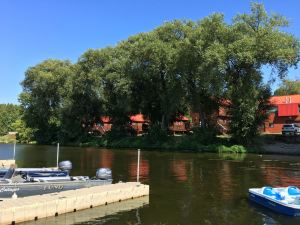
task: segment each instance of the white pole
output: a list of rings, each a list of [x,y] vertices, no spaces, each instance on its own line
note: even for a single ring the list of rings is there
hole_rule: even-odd
[[[13,158],[13,160],[15,160],[15,156],[16,148],[16,142],[15,140],[14,145]]]
[[[58,169],[59,157],[59,143],[57,143],[57,167]]]
[[[139,178],[140,168],[140,149],[138,149],[138,156],[137,169],[137,182],[139,182]]]

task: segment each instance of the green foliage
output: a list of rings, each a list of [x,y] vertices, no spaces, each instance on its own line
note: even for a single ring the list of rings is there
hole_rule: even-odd
[[[51,143],[57,140],[61,125],[61,106],[64,100],[63,97],[66,90],[65,87],[66,80],[71,72],[71,65],[68,61],[50,60],[45,61],[28,69],[25,74],[25,78],[22,83],[23,91],[20,95],[20,100],[23,111],[23,118],[26,125],[34,130],[34,138],[40,143]]]
[[[198,142],[204,144],[210,144],[215,143],[217,139],[216,138],[217,133],[216,129],[209,127],[206,128],[202,127],[196,127],[192,129],[193,135],[190,137],[192,137]]]
[[[162,128],[158,125],[160,124],[152,124],[150,127],[146,136],[146,140],[150,143],[160,143],[167,140],[168,137],[167,134],[166,130],[160,129]]]
[[[242,85],[241,89],[234,88],[234,92],[231,96],[231,101],[230,111],[232,118],[231,117],[230,127],[233,139],[237,142],[240,143],[248,144],[252,142],[259,132],[259,126],[267,119],[267,115],[265,112],[269,109],[269,104],[268,100],[270,96],[270,91],[269,87],[263,87],[259,86],[255,89],[246,85]]]
[[[114,125],[110,131],[106,132],[103,138],[108,141],[110,141],[126,137],[131,136],[136,136],[136,131],[130,126],[116,126]]]
[[[199,148],[215,142],[216,132],[206,128],[217,124],[216,113],[224,99],[229,100],[229,112],[232,137],[238,143],[251,143],[258,132],[258,128],[264,121],[270,95],[270,87],[262,82],[262,68],[267,65],[276,71],[279,78],[284,78],[289,68],[296,65],[300,59],[300,43],[294,36],[280,30],[288,24],[285,18],[276,14],[268,15],[262,4],[253,3],[251,7],[251,13],[237,15],[231,24],[225,23],[223,14],[214,14],[196,22],[175,20],[162,25],[152,31],[135,35],[113,47],[94,50],[89,49],[80,57],[77,63],[72,64],[68,61],[47,60],[27,70],[22,84],[23,88],[20,98],[23,113],[24,127],[31,128],[35,139],[40,143],[65,142],[84,142],[90,139],[89,132],[94,124],[99,122],[101,115],[109,115],[114,125],[113,130],[105,136],[105,142],[108,146],[113,139],[122,138],[132,133],[129,129],[128,116],[137,113],[142,113],[151,120],[151,127],[148,136],[144,138],[150,145],[166,147],[173,146],[167,134],[167,127],[177,115],[191,111],[200,113],[202,129],[196,130],[193,136],[178,142],[175,146]]]
[[[219,153],[246,153],[247,151],[245,147],[240,145],[235,145],[228,147],[223,145],[219,145],[221,146],[217,146],[219,147],[217,148]]]
[[[283,80],[282,84],[280,85],[278,89],[275,90],[274,95],[278,96],[287,95],[300,94],[300,80]]]
[[[282,27],[287,25],[287,21],[282,16],[274,15],[268,16],[262,4],[252,4],[251,10],[251,14],[243,14],[235,17],[233,25],[230,27],[228,35],[229,39],[227,50],[227,62],[226,75],[228,83],[228,95],[231,102],[230,110],[231,118],[230,126],[233,138],[239,143],[250,143],[256,135],[260,124],[264,121],[265,117],[264,111],[267,107],[267,100],[270,96],[270,88],[263,84],[262,73],[262,68],[265,64],[278,70],[278,77],[284,77],[289,67],[297,64],[299,60],[299,42],[293,36],[279,30]]]
[[[11,104],[0,104],[0,136],[2,136],[8,134],[8,132],[13,131],[15,131],[12,125],[20,116],[20,106]]]
[[[251,148],[247,148],[243,146],[239,145],[224,145],[217,139],[214,143],[206,144],[201,143],[201,140],[196,139],[190,136],[169,136],[163,140],[149,140],[149,137],[145,136],[140,136],[138,137],[123,137],[108,139],[104,137],[92,140],[89,142],[84,144],[84,146],[90,146],[88,145],[103,147],[111,148],[115,148],[148,149],[173,150],[174,151],[180,150],[181,151],[209,152],[213,152],[222,154],[226,153],[229,158],[229,154],[245,153],[251,151]],[[230,156],[235,157],[234,154]]]
[[[224,37],[224,32],[226,31],[227,27],[223,20],[223,16],[220,14],[216,14],[203,19],[196,24],[190,23],[192,22],[187,23],[185,30],[187,34],[184,40],[180,43],[179,48],[178,62],[177,63],[178,69],[182,75],[182,81],[185,92],[185,98],[189,105],[189,107],[192,111],[200,113],[201,121],[202,126],[206,126],[208,115],[212,114],[213,111],[218,109],[218,99],[224,95],[224,85],[225,85],[223,73],[226,53],[225,47],[221,41]]]
[[[14,135],[3,135],[5,136],[0,136],[0,143],[14,143],[16,140],[16,136]]]
[[[176,63],[178,55],[178,43],[182,40],[183,36],[180,32],[184,24],[178,21],[173,21],[175,22],[165,24],[151,32],[144,34],[140,34],[134,37],[129,38],[128,42],[124,43],[124,44],[128,45],[129,54],[127,71],[130,82],[130,87],[133,107],[139,110],[144,114],[148,116],[153,123],[157,123],[161,125],[162,129],[166,129],[173,116],[177,113],[186,110],[185,103],[183,96],[183,90],[180,75],[176,69]]]
[[[20,119],[17,119],[12,125],[13,129],[17,132],[17,134],[16,138],[18,142],[23,143],[29,143],[34,142],[34,136],[35,130],[29,127],[27,127],[24,121]]]

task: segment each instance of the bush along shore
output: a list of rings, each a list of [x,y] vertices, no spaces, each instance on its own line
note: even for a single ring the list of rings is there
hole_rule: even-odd
[[[271,134],[264,134],[259,136],[250,144],[238,145],[228,136],[217,136],[207,135],[207,133],[181,136],[168,136],[157,133],[157,135],[150,134],[145,136],[125,137],[118,137],[118,138],[107,135],[100,137],[95,137],[91,138],[87,141],[75,144],[83,147],[88,146],[108,148],[127,149],[136,149],[168,151],[195,152],[209,152],[227,154],[231,155],[231,153],[245,153],[268,154],[300,155],[300,137],[283,137],[278,134],[273,135]]]
[[[3,135],[5,136],[0,136],[0,143],[12,143],[16,142],[16,136],[14,135]]]
[[[78,144],[83,147],[88,146],[100,147],[111,148],[115,148],[119,149],[121,148],[132,149],[159,150],[174,151],[178,151],[203,152],[226,153],[245,153],[250,152],[257,153],[261,153],[261,150],[256,146],[248,146],[238,145],[231,143],[225,138],[216,138],[220,139],[213,143],[202,142],[201,140],[198,140],[191,136],[169,136],[161,140],[162,139],[153,140],[152,138],[145,136],[140,136],[136,137],[122,137],[118,138],[96,137],[86,142]]]

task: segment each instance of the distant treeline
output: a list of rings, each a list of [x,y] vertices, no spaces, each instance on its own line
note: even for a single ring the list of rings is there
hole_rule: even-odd
[[[28,68],[22,83],[23,90],[20,96],[22,119],[27,128],[31,129],[34,139],[40,143],[83,141],[87,138],[89,127],[98,120],[101,115],[110,116],[113,120],[115,130],[122,132],[123,125],[127,123],[129,115],[140,112],[150,118],[152,126],[160,127],[163,132],[171,121],[179,114],[184,114],[190,111],[199,112],[201,117],[201,123],[203,127],[213,126],[210,121],[210,115],[218,109],[220,103],[225,99],[230,101],[228,112],[231,117],[230,127],[233,139],[239,142],[249,142],[258,133],[258,127],[265,119],[268,99],[271,95],[269,84],[263,83],[262,67],[266,65],[272,68],[279,78],[284,78],[289,67],[295,66],[299,61],[300,42],[292,35],[280,29],[288,25],[287,19],[277,14],[268,15],[262,5],[254,3],[251,7],[251,13],[236,15],[230,24],[226,23],[222,14],[214,14],[198,21],[185,21],[177,20],[165,23],[152,31],[135,35],[121,42],[114,47],[109,47],[101,49],[89,49],[80,57],[77,63],[73,64],[69,61],[50,59]]]
[[[19,118],[20,120],[20,106],[15,105],[11,104],[0,104],[0,136],[2,136],[8,134],[8,132],[11,132],[15,130],[15,123]]]

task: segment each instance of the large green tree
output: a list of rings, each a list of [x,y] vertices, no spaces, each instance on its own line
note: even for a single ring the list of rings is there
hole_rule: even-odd
[[[236,16],[231,24],[225,22],[222,14],[214,14],[197,22],[176,20],[172,22],[165,23],[152,31],[135,35],[113,47],[86,51],[74,65],[67,61],[53,60],[47,60],[27,70],[22,84],[23,90],[20,96],[20,100],[23,111],[24,127],[29,127],[33,129],[35,139],[41,143],[50,143],[56,141],[84,141],[94,123],[98,122],[101,115],[109,115],[117,128],[127,125],[129,115],[140,112],[150,118],[153,123],[158,125],[165,131],[170,123],[178,114],[183,114],[189,110],[200,113],[203,127],[207,124],[207,119],[218,111],[219,105],[225,99],[229,99],[229,113],[231,117],[231,131],[234,139],[239,142],[249,142],[257,134],[258,128],[265,118],[264,112],[267,108],[270,91],[269,86],[263,83],[263,78],[262,68],[266,65],[272,67],[277,73],[279,78],[284,78],[290,66],[296,66],[299,61],[299,42],[294,36],[282,31],[282,27],[287,25],[286,19],[278,15],[268,15],[262,5],[253,3],[251,7],[251,13]]]
[[[80,141],[84,140],[94,123],[98,121],[102,111],[103,111],[103,101],[101,71],[105,66],[108,60],[107,55],[109,49],[95,50],[90,49],[84,53],[73,67],[72,73],[66,83],[66,92],[62,112],[62,138],[67,141]]]
[[[268,15],[263,6],[264,5],[253,3],[251,7],[251,13],[236,16],[226,36],[225,43],[227,54],[227,65],[226,72],[229,96],[231,103],[230,111],[231,115],[231,121],[230,125],[233,136],[238,142],[250,142],[252,137],[257,134],[259,124],[263,121],[265,115],[262,113],[267,104],[262,104],[270,95],[269,87],[263,84],[262,75],[262,66],[267,65],[277,70],[279,78],[284,77],[291,66],[296,66],[299,61],[299,42],[295,37],[279,29],[287,25],[287,21],[284,17],[277,15]]]
[[[172,23],[167,23],[152,32],[140,34],[136,36],[129,38],[128,42],[130,52],[126,70],[130,80],[133,104],[135,105],[137,110],[139,110],[150,118],[152,122],[160,125],[162,129],[166,129],[170,121],[177,113],[185,110],[185,104],[181,76],[177,70],[176,65],[178,54],[178,44],[184,37],[182,30],[183,23],[176,21]]]
[[[226,38],[227,25],[224,23],[222,14],[214,14],[196,23],[188,22],[185,26],[184,30],[186,34],[184,39],[180,44],[179,49],[179,55],[177,63],[178,70],[179,70],[182,77],[183,86],[186,94],[185,97],[189,105],[190,110],[200,114],[201,126],[206,127],[208,117],[214,112],[218,110],[220,100],[224,97],[225,87],[224,71],[226,51],[223,43],[223,39]]]
[[[281,84],[278,89],[275,90],[274,95],[280,95],[278,96],[287,95],[300,94],[300,80],[291,80],[285,79]]]
[[[20,102],[23,109],[23,118],[26,125],[27,126],[34,129],[35,133],[34,134],[35,139],[40,143],[50,143],[58,141],[61,124],[61,110],[64,99],[65,90],[65,84],[72,71],[70,61],[50,60],[45,61],[28,69],[25,74],[25,78],[22,83],[23,91],[20,95]]]

